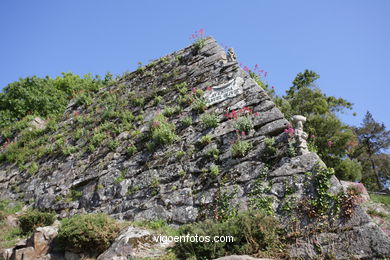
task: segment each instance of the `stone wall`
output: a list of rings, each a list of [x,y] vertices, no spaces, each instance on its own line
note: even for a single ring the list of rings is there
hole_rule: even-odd
[[[21,199],[43,210],[54,210],[64,217],[73,214],[84,212],[104,212],[124,220],[164,219],[173,224],[183,224],[203,219],[207,217],[222,218],[238,209],[261,208],[281,217],[287,229],[295,222],[301,228],[313,223],[306,217],[296,220],[291,217],[301,199],[315,193],[315,174],[323,163],[315,153],[307,153],[298,156],[293,141],[284,131],[290,124],[263,89],[245,72],[241,69],[236,61],[228,58],[225,52],[212,38],[207,38],[201,49],[191,46],[155,61],[150,64],[124,76],[111,86],[100,91],[89,105],[71,102],[57,130],[48,134],[48,146],[53,145],[53,152],[38,159],[39,171],[32,176],[15,165],[5,164],[0,166],[0,193],[2,198]],[[390,239],[372,222],[359,206],[348,222],[334,222],[326,232],[319,231],[315,246],[311,235],[300,241],[303,245],[290,251],[297,256],[316,255],[320,247],[324,252],[333,250],[346,251],[343,256],[357,255],[362,257],[390,255]],[[165,115],[168,124],[175,127],[174,131],[178,137],[172,144],[161,145],[152,140],[151,131],[153,119],[161,114]],[[252,121],[253,129],[243,134],[237,131],[236,120],[228,118],[226,114],[245,107],[252,109],[243,112]],[[233,156],[231,146],[239,140],[250,143],[252,147],[246,155],[238,158]],[[216,116],[218,120],[216,127],[206,127],[202,119],[205,113]],[[332,194],[337,194],[342,186],[334,176],[330,178]],[[58,137],[63,139],[65,147],[72,147],[72,153],[58,152]],[[103,140],[93,143],[102,132]],[[135,147],[134,151],[129,153],[129,147]],[[205,111],[201,111],[205,102]]]

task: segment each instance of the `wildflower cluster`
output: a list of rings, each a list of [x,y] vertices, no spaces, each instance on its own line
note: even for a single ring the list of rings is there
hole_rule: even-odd
[[[191,35],[190,40],[194,41],[193,44],[193,45],[196,49],[200,49],[204,46],[205,40],[204,34],[205,36],[204,30],[205,29],[201,28]]]
[[[293,126],[289,125],[288,126],[284,131],[284,133],[285,133],[291,137],[293,137],[295,134],[295,129],[291,127]]]
[[[255,113],[254,114],[252,109],[248,107],[244,107],[240,109],[236,111],[237,110],[232,110],[232,112],[227,112],[225,115],[226,118],[235,120],[234,126],[236,130],[239,135],[244,136],[250,132],[253,128],[252,115],[258,116],[261,115],[257,112]]]

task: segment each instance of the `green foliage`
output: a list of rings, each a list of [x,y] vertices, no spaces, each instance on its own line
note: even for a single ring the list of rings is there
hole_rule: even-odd
[[[119,225],[111,218],[103,214],[82,214],[80,215],[76,215],[70,218],[62,219],[58,234],[58,240],[65,250],[78,253],[85,252],[97,255],[105,251],[111,244],[118,234],[120,229]]]
[[[200,144],[204,146],[211,143],[212,139],[212,136],[208,135],[204,135],[206,136],[202,136],[199,141],[200,141]]]
[[[207,155],[213,159],[214,160],[219,160],[219,156],[220,152],[218,148],[212,148],[207,151]]]
[[[176,158],[180,160],[182,158],[187,154],[183,151],[181,150],[179,151],[177,151],[176,154]]]
[[[357,135],[359,142],[351,157],[358,159],[360,161],[363,168],[362,172],[363,176],[362,181],[369,190],[381,190],[386,183],[390,184],[390,171],[387,170],[390,168],[390,156],[385,150],[390,147],[390,131],[386,130],[386,126],[382,123],[376,122],[371,113],[367,111],[361,127],[355,128],[354,130]]]
[[[204,113],[201,117],[200,119],[203,124],[206,128],[214,128],[218,126],[219,119],[217,118],[219,117],[214,114],[206,113]]]
[[[79,191],[74,189],[70,189],[66,197],[66,201],[68,202],[72,201],[76,201],[80,198],[82,197],[82,191]]]
[[[188,87],[186,82],[182,82],[184,83],[176,84],[175,87],[179,92],[180,94],[185,95],[187,93],[188,89]]]
[[[233,157],[237,158],[246,156],[250,150],[253,146],[250,142],[241,140],[237,140],[231,147],[231,152]]]
[[[119,146],[120,145],[119,141],[115,140],[110,140],[107,145],[108,147],[111,151],[115,151]]]
[[[318,166],[315,173],[314,178],[314,187],[315,197],[309,200],[310,206],[313,210],[310,214],[312,216],[321,216],[330,215],[330,216],[338,214],[340,210],[340,196],[332,194],[329,190],[331,186],[330,180],[331,176],[335,173],[333,168],[327,168],[320,166]]]
[[[35,210],[31,210],[33,211],[28,211],[22,215],[18,218],[20,227],[23,233],[26,234],[33,232],[37,227],[48,226],[54,223],[56,217],[55,213],[42,212]]]
[[[107,138],[106,134],[103,132],[95,131],[94,135],[92,137],[91,141],[93,145],[98,147],[99,146],[101,145],[103,141]]]
[[[145,101],[144,97],[137,97],[133,96],[135,97],[131,97],[130,102],[131,100],[132,105],[141,107],[143,106]]]
[[[278,221],[273,216],[268,216],[261,212],[248,212],[229,219],[225,222],[219,222],[208,220],[198,223],[185,225],[179,228],[180,235],[195,234],[212,239],[217,236],[229,236],[233,237],[234,241],[217,242],[185,242],[177,243],[173,250],[179,259],[213,259],[224,256],[229,255],[257,254],[261,253],[265,256],[276,255],[282,251],[281,234]]]
[[[156,144],[161,145],[167,145],[171,144],[177,140],[178,138],[176,134],[175,133],[175,126],[167,121],[167,119],[162,115],[157,115],[153,120],[151,126],[151,137],[155,142]]]
[[[37,173],[39,169],[39,167],[37,163],[36,162],[32,162],[28,169],[28,173],[31,175],[33,175]]]
[[[162,103],[160,102],[164,99],[160,96],[155,96],[154,99],[154,104],[156,105],[160,103]]]
[[[336,175],[339,179],[351,181],[360,181],[362,176],[362,167],[360,163],[355,159],[351,159],[347,158],[343,160],[337,165],[336,171],[337,173]]]
[[[248,133],[254,128],[253,123],[250,117],[248,116],[242,116],[240,117],[239,117],[235,120],[234,125],[235,129],[237,129],[240,133],[243,132]]]
[[[129,144],[126,150],[127,155],[130,156],[134,155],[137,151],[137,149],[135,145],[134,144],[130,144],[130,146]]]
[[[192,103],[192,109],[197,112],[199,113],[203,113],[206,110],[207,104],[204,98],[194,98],[193,102]]]
[[[327,166],[335,168],[337,175],[341,174],[338,169],[338,166],[344,158],[348,155],[351,142],[357,139],[350,127],[342,123],[335,113],[340,112],[346,109],[352,109],[352,104],[344,99],[326,95],[315,85],[315,81],[319,78],[318,74],[307,69],[303,73],[299,73],[294,80],[291,87],[286,91],[286,95],[282,97],[274,97],[275,102],[287,118],[297,115],[302,115],[306,117],[307,121],[304,126],[305,130],[309,136],[309,149],[318,151],[321,158]]]
[[[268,138],[264,139],[265,146],[264,153],[264,157],[268,158],[271,157],[275,156],[277,152],[277,150],[275,146],[276,144],[275,138],[273,136],[272,138]]]
[[[22,210],[23,206],[24,205],[20,202],[15,202],[7,200],[0,200],[0,211],[3,212],[4,215],[8,215],[13,214],[21,210]]]
[[[178,230],[173,228],[169,226],[165,220],[155,220],[147,221],[144,220],[140,221],[135,221],[131,224],[135,226],[152,230],[156,233],[165,235],[172,236],[178,235]]]
[[[218,177],[218,176],[220,172],[219,166],[214,164],[213,163],[210,167],[210,175],[214,178]]]
[[[35,76],[21,79],[6,86],[0,94],[0,128],[11,124],[20,120],[29,114],[36,115],[44,118],[55,115],[59,115],[63,113],[70,99],[76,96],[80,103],[88,103],[90,97],[90,93],[93,93],[110,82],[110,79],[101,80],[99,77],[91,77],[91,75],[80,77],[71,73],[63,73],[61,77],[57,77],[53,79],[49,77],[39,78]]]
[[[172,107],[167,107],[163,110],[162,114],[167,117],[169,117],[176,114],[179,114],[182,110],[180,106],[176,106]]]
[[[380,203],[384,205],[387,209],[388,210],[390,210],[390,197],[386,195],[375,194],[374,193],[370,194],[370,196],[371,200],[377,203]]]
[[[192,122],[192,117],[188,116],[187,116],[183,118],[182,121],[183,125],[187,127],[191,125],[193,121]]]

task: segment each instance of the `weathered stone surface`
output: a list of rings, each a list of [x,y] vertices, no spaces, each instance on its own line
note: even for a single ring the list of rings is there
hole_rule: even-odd
[[[283,133],[290,123],[267,94],[238,64],[231,53],[227,55],[214,39],[208,38],[200,50],[191,46],[155,61],[143,69],[125,75],[111,85],[99,91],[91,105],[78,105],[75,101],[71,101],[57,130],[48,135],[49,143],[56,143],[55,136],[62,136],[65,144],[75,148],[76,152],[67,155],[59,151],[39,159],[39,171],[32,176],[14,164],[2,163],[0,167],[0,197],[5,199],[22,200],[27,203],[34,201],[33,206],[40,209],[56,211],[62,217],[85,212],[103,212],[120,219],[133,220],[157,220],[162,219],[175,224],[183,224],[199,220],[205,215],[211,215],[220,194],[227,191],[235,194],[228,204],[242,210],[247,209],[250,196],[256,191],[259,199],[272,199],[271,207],[278,216],[287,218],[283,212],[283,206],[290,202],[315,193],[315,187],[305,173],[315,174],[314,167],[323,164],[315,152],[297,156],[287,153],[289,137]],[[333,230],[323,232],[322,247],[327,250],[325,240],[329,238],[341,256],[345,255],[347,240],[357,238],[359,234],[365,237],[356,244],[365,251],[355,255],[389,257],[388,252],[378,244],[387,245],[390,239],[375,226],[372,220],[359,205],[354,216],[347,220],[334,222]],[[151,135],[151,121],[157,115],[178,107],[178,111],[166,116],[166,120],[175,126],[175,133],[179,138],[171,145],[154,144]],[[202,105],[203,99],[213,94],[213,87],[228,85],[235,82],[233,91],[224,98],[210,101],[205,112],[216,116],[218,123],[217,127],[207,127],[202,119],[202,113],[194,108],[195,100]],[[236,119],[227,118],[225,114],[248,106],[253,109],[253,114],[247,116],[252,119],[253,129],[239,133]],[[131,129],[123,129],[123,121],[118,115],[108,119],[109,106],[102,103],[108,96],[122,106],[113,115],[131,111],[129,123]],[[293,254],[305,258],[320,254],[316,250],[315,241],[298,240],[297,244],[301,243],[301,247],[292,248]],[[34,253],[43,254],[49,250],[48,245],[53,235],[38,232],[32,240]],[[253,146],[243,158],[233,158],[232,148],[240,140],[244,140]],[[109,128],[101,145],[96,144],[91,148],[91,134],[103,125]],[[332,175],[330,192],[335,195],[346,186]],[[79,126],[73,113],[77,111],[81,119],[94,121],[90,124]],[[76,141],[73,134],[80,127],[90,131]],[[268,150],[265,141],[274,136],[273,154]],[[20,245],[21,253],[31,253],[30,245]],[[143,105],[134,105],[134,98],[142,98]],[[132,145],[137,149],[130,155],[127,148]],[[218,165],[218,172],[211,173],[211,167]],[[190,126],[184,125],[184,119],[192,121]],[[302,218],[301,222],[305,224],[308,219]]]
[[[162,243],[154,241],[152,235],[149,231],[142,229],[134,227],[129,227],[124,229],[109,248],[105,252],[98,256],[97,260],[120,260],[135,259],[151,257],[155,257],[164,254],[167,247],[172,245],[166,243]]]
[[[217,260],[271,260],[273,259],[265,258],[256,258],[251,256],[245,255],[233,255],[229,256],[226,256],[214,259]]]

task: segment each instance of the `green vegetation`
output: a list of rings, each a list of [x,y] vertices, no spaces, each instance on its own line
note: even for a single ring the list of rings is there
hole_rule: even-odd
[[[199,113],[203,113],[206,110],[207,104],[204,98],[194,98],[193,102],[192,103],[192,109],[197,112]]]
[[[76,215],[70,218],[62,219],[58,234],[58,240],[64,248],[66,250],[77,253],[86,252],[94,255],[98,255],[106,250],[117,236],[120,230],[120,226],[111,218],[103,214],[83,214],[79,215]]]
[[[374,194],[372,193],[371,192],[370,197],[374,202],[383,204],[389,211],[390,209],[390,196],[382,195],[378,194]]]
[[[208,135],[204,135],[206,136],[202,136],[199,141],[201,145],[206,146],[204,145],[210,144],[212,140],[212,136]]]
[[[241,116],[236,119],[234,125],[235,129],[237,129],[240,133],[245,132],[243,133],[248,133],[254,128],[252,120],[249,116]]]
[[[207,155],[212,158],[212,159],[216,161],[219,160],[219,156],[220,152],[218,148],[212,148],[207,151]]]
[[[183,118],[182,121],[183,125],[187,127],[191,125],[193,121],[192,122],[192,117],[188,116],[187,116]]]
[[[214,114],[206,113],[204,113],[200,118],[201,121],[206,128],[214,128],[218,126],[219,119],[217,118],[219,117]]]
[[[178,138],[176,134],[175,133],[175,126],[167,121],[167,119],[163,116],[165,115],[157,115],[153,120],[151,126],[151,137],[157,145],[167,145],[171,144],[177,140]]]
[[[213,163],[210,167],[210,175],[214,178],[218,177],[218,176],[220,172],[219,166],[214,164]]]
[[[248,141],[238,140],[231,146],[231,152],[233,157],[237,158],[246,156],[252,148],[252,144]]]
[[[108,73],[103,81],[97,76],[93,77],[89,75],[82,77],[68,73],[63,73],[61,77],[57,77],[53,79],[49,77],[41,78],[35,76],[21,79],[6,86],[0,94],[0,129],[20,120],[30,114],[45,118],[59,115],[63,113],[70,99],[75,97],[79,100],[85,103],[90,94],[94,93],[104,86],[112,83],[112,76]]]
[[[132,225],[143,228],[149,229],[154,231],[158,234],[162,234],[172,236],[178,235],[178,230],[169,226],[165,220],[156,220],[152,221],[136,221],[132,222]]]
[[[55,219],[55,213],[41,212],[37,210],[32,210],[26,212],[18,218],[19,222],[19,225],[21,229],[23,234],[29,234],[31,233],[38,227],[48,226],[54,223]]]
[[[137,149],[135,145],[133,144],[129,144],[126,150],[127,155],[130,156],[134,155],[137,151]]]
[[[234,242],[228,241],[217,243],[193,242],[195,243],[187,242],[176,244],[174,251],[179,259],[212,259],[228,255],[255,254],[260,254],[265,257],[269,256],[283,256],[283,247],[281,241],[281,231],[278,223],[276,219],[261,212],[249,212],[242,213],[223,222],[219,222],[208,220],[198,223],[181,226],[179,230],[180,235],[192,234],[196,234],[203,237],[208,236],[212,238],[216,236],[233,236]]]

